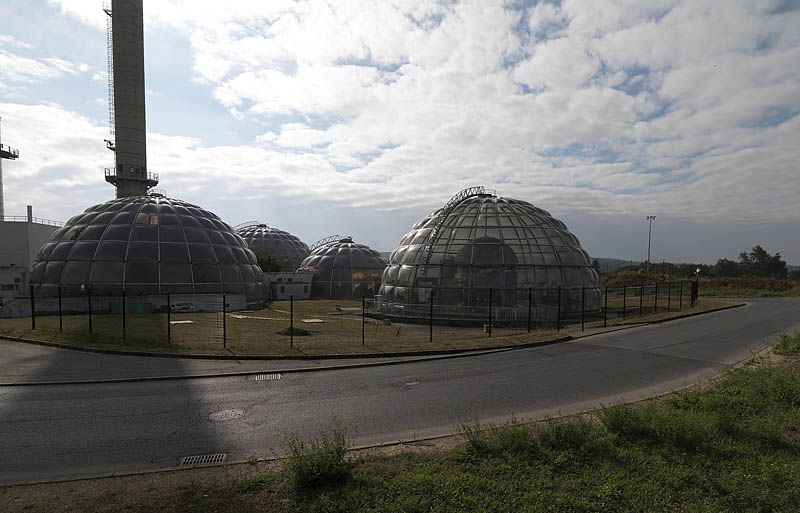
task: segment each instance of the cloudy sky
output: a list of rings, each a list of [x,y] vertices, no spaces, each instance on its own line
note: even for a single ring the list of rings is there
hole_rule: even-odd
[[[390,250],[415,221],[466,186],[487,185],[502,195],[530,201],[565,221],[592,255],[642,260],[646,255],[648,214],[654,215],[653,260],[713,262],[759,243],[800,265],[800,1],[791,1],[509,1],[259,1],[145,0],[148,162],[168,194],[211,209],[230,224],[259,219],[311,241],[333,233],[347,233],[379,250]],[[114,160],[102,142],[108,135],[105,16],[101,0],[4,0],[0,36],[0,108],[3,142],[21,149],[21,160],[4,163],[6,215],[22,214],[30,203],[38,216],[63,220],[115,194],[101,177]]]

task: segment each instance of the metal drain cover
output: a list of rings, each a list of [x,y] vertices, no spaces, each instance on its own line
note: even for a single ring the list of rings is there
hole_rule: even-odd
[[[228,410],[224,410],[212,413],[209,415],[209,419],[213,421],[227,421],[236,419],[240,418],[244,416],[243,410],[239,409],[230,409]]]
[[[179,463],[179,467],[210,465],[223,463],[226,460],[227,454],[223,453],[219,453],[217,454],[213,454],[199,455],[183,457]]]
[[[282,380],[282,374],[278,373],[270,373],[268,374],[261,374],[255,375],[252,379],[256,381],[261,381]]]

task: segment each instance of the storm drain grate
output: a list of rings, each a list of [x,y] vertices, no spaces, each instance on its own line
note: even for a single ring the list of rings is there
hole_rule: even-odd
[[[216,454],[212,454],[189,456],[182,458],[179,465],[181,467],[189,466],[208,465],[222,463],[226,460],[227,454],[223,453]]]
[[[256,381],[263,381],[278,380],[282,379],[282,374],[278,373],[272,373],[268,374],[260,374],[255,376],[254,379]]]

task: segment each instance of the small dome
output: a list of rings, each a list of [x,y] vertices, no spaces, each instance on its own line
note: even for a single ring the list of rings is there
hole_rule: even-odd
[[[405,235],[389,258],[389,264],[384,273],[379,294],[385,302],[418,303],[428,301],[432,290],[440,303],[454,305],[485,305],[491,288],[494,293],[494,306],[513,306],[527,301],[528,289],[573,289],[564,293],[568,303],[562,306],[566,313],[580,307],[581,288],[585,288],[587,308],[599,308],[598,274],[591,266],[591,260],[575,236],[568,231],[564,223],[552,217],[548,212],[525,201],[482,193],[462,191],[443,207],[432,212],[413,226],[412,230]]]
[[[243,238],[251,250],[264,252],[278,259],[280,266],[280,271],[294,271],[310,252],[309,247],[293,234],[270,226],[264,223],[248,223],[236,227],[236,233]]]
[[[315,244],[309,256],[304,259],[298,268],[298,272],[313,272],[311,296],[315,298],[359,299],[363,297],[372,297],[379,290],[382,274],[387,262],[381,254],[365,245],[353,242],[352,237],[342,236],[328,237]]]
[[[39,251],[32,272],[31,282],[40,294],[54,294],[61,285],[63,295],[78,294],[88,285],[94,294],[120,294],[124,289],[127,294],[191,293],[216,293],[245,294],[248,300],[263,299],[262,273],[252,251],[248,249],[244,240],[216,215],[190,203],[161,196],[132,196],[115,199],[89,208],[82,214],[69,219]]]

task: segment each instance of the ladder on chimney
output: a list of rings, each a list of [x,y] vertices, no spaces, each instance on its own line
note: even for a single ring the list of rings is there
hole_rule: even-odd
[[[103,6],[103,10],[107,15],[107,63],[108,69],[107,73],[108,77],[108,101],[109,123],[109,130],[111,135],[115,134],[114,98],[113,58],[113,35],[112,10],[110,2],[104,2]],[[109,149],[112,149],[113,143],[109,142]]]

